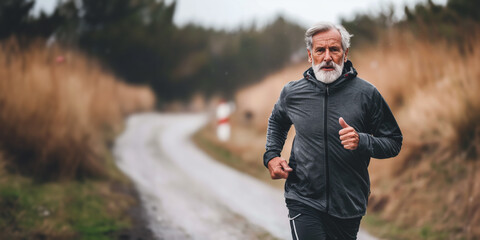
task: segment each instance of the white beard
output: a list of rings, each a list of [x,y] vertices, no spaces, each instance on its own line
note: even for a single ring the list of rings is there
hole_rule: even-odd
[[[342,57],[341,65],[336,64],[333,60],[328,65],[326,62],[322,62],[319,64],[315,65],[313,59],[312,60],[312,68],[314,72],[316,79],[326,84],[332,83],[333,82],[339,78],[342,73],[343,68],[344,64],[344,57]],[[320,68],[325,67],[325,66],[334,67],[334,71],[325,71]]]

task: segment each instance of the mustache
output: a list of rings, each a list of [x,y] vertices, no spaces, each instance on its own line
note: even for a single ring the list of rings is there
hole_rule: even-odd
[[[321,62],[318,66],[319,68],[326,67],[335,67],[337,64],[332,61],[328,62]]]
[[[338,69],[336,68],[341,66],[332,61],[328,62],[323,62],[323,61],[320,63],[315,65],[315,64],[313,65],[315,70],[319,71],[324,67],[331,67],[336,69]]]

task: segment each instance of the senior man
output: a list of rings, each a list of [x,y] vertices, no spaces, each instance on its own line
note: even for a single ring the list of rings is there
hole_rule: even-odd
[[[309,61],[313,66],[305,71],[301,80],[289,82],[284,87],[268,121],[266,151],[264,155],[264,164],[269,170],[272,179],[286,179],[285,188],[285,198],[288,209],[292,236],[294,240],[315,239],[356,239],[361,219],[366,212],[368,197],[370,193],[370,185],[368,167],[371,158],[388,158],[396,156],[400,151],[402,143],[402,134],[388,105],[379,92],[372,84],[358,77],[351,61],[347,60],[351,35],[341,26],[328,23],[319,23],[307,30],[305,36]],[[292,124],[296,127],[296,134],[292,147],[289,163],[280,156],[287,134]]]

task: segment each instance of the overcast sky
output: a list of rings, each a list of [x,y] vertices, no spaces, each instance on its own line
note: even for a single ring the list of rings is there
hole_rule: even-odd
[[[377,13],[391,4],[396,8],[396,17],[402,17],[403,9],[404,5],[413,6],[419,2],[426,2],[426,0],[314,0],[177,0],[177,6],[174,18],[174,22],[179,26],[183,26],[188,23],[195,23],[209,28],[220,29],[233,30],[241,26],[250,26],[254,21],[257,25],[262,26],[272,21],[277,15],[281,14],[288,19],[296,22],[306,28],[312,24],[321,21],[329,21],[338,23],[341,17],[349,19],[359,12],[366,13]],[[52,12],[57,0],[36,0],[36,4],[33,11],[37,13],[42,9],[48,13]],[[448,0],[433,0],[434,3],[441,4],[445,4]],[[175,0],[164,0],[169,4]]]

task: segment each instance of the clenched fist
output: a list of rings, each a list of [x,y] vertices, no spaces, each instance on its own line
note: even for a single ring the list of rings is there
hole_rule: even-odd
[[[276,157],[274,158],[268,162],[268,168],[272,179],[287,179],[289,174],[289,172],[293,171],[293,169],[289,167],[286,160],[280,157]]]

